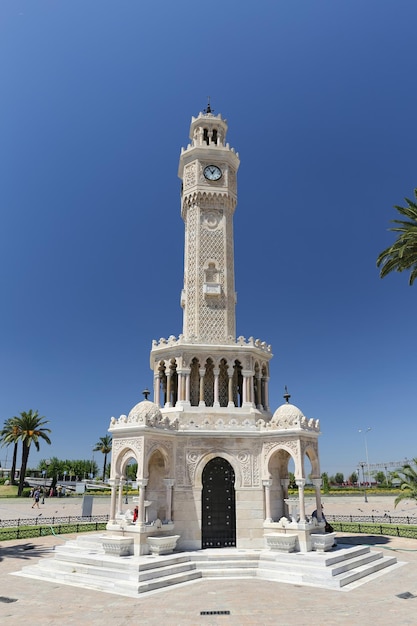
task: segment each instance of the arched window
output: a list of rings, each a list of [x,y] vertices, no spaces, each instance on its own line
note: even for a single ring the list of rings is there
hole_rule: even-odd
[[[204,400],[206,406],[213,406],[214,402],[214,365],[212,359],[208,358],[206,362],[204,381]]]
[[[199,402],[199,383],[200,379],[199,372],[199,362],[197,358],[193,358],[191,363],[190,374],[190,402],[191,406],[198,406]]]
[[[228,367],[227,363],[225,359],[221,359],[219,367],[219,402],[221,407],[228,407],[228,383],[229,379],[228,372]]]

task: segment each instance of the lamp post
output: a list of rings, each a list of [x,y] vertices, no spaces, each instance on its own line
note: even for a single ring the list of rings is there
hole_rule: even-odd
[[[92,453],[91,470],[91,479],[95,478],[94,477],[94,445],[92,448]]]
[[[44,504],[45,502],[46,482],[47,474],[50,463],[51,465],[51,461],[52,460],[48,459],[45,461],[46,469],[42,470],[42,474],[44,481],[42,498],[42,502],[40,503]]]
[[[371,431],[371,427],[369,427],[365,430],[359,429],[359,433],[363,433],[364,437],[365,445],[366,458],[367,472],[367,477],[369,486],[371,486],[370,474],[369,461],[368,451],[367,438],[367,433]]]
[[[45,499],[46,481],[46,469],[42,470],[42,474],[44,483],[42,494],[42,498],[41,503],[43,504],[45,503]]]
[[[362,462],[359,464],[362,469],[362,476],[364,492],[364,501],[368,503],[366,489],[365,474],[364,470],[365,464],[366,463]]]

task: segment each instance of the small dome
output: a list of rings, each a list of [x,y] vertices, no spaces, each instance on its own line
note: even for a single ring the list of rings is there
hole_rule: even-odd
[[[156,404],[150,401],[146,400],[140,402],[133,407],[129,413],[127,419],[127,423],[135,423],[149,425],[154,425],[162,421],[163,417],[159,408]]]
[[[286,403],[277,408],[272,418],[271,423],[279,427],[288,429],[296,426],[300,426],[301,422],[305,418],[301,410],[297,407],[289,403]]]

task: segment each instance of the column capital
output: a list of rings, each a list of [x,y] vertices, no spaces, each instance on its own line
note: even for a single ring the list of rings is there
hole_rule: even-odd
[[[173,487],[175,483],[175,479],[171,479],[170,478],[166,479],[163,479],[163,482],[166,487]]]
[[[265,488],[269,488],[271,487],[273,483],[272,479],[265,479],[267,480],[262,480],[262,484]]]
[[[296,485],[300,488],[304,488],[306,483],[306,480],[304,479],[296,479]]]
[[[320,478],[312,478],[311,481],[314,487],[319,488],[322,486],[322,479]]]
[[[136,483],[137,481],[138,487],[146,487],[148,483],[148,478],[137,478]]]

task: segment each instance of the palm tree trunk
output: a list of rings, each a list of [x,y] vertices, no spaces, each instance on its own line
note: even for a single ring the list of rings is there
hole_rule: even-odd
[[[107,455],[105,452],[104,456],[104,460],[103,473],[103,477],[102,479],[104,483],[105,481],[105,477],[107,461]]]
[[[22,451],[22,460],[20,472],[20,475],[18,491],[17,497],[22,496],[24,485],[26,471],[29,454],[30,447],[26,445],[23,442]]]
[[[13,458],[12,459],[11,474],[10,478],[11,482],[12,485],[16,484],[15,477],[16,471],[17,457],[18,447],[18,443],[17,440],[15,444],[14,442]]]

